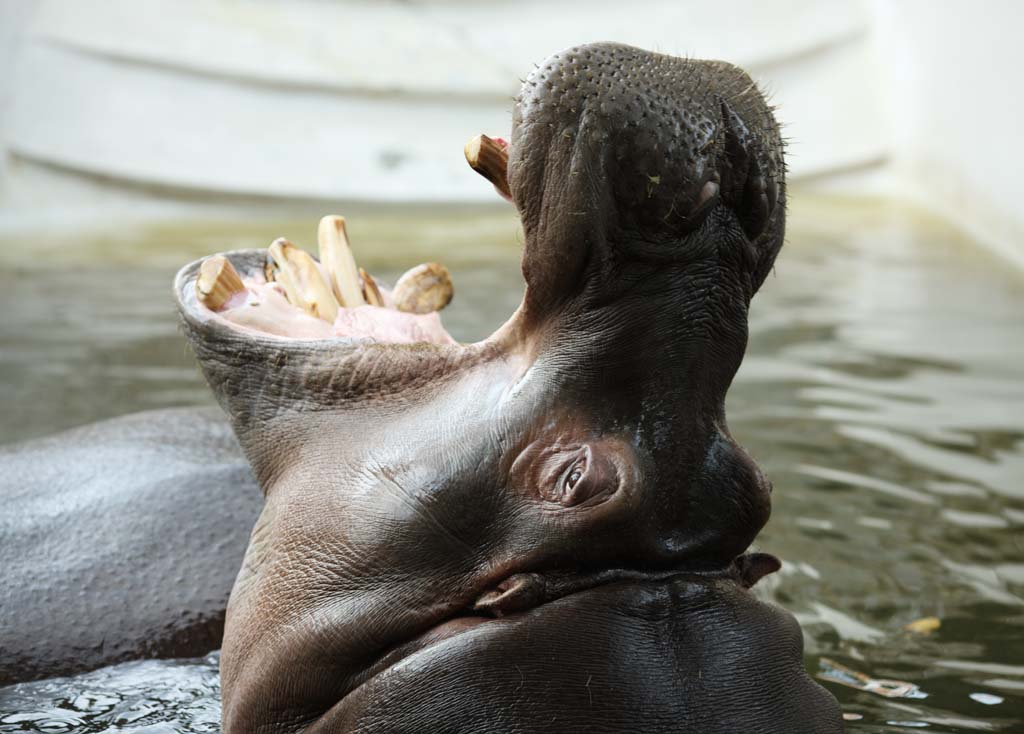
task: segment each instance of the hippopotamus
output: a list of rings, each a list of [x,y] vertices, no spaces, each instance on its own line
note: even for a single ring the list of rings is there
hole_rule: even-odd
[[[784,242],[786,197],[783,143],[771,109],[748,74],[726,62],[678,58],[614,43],[595,43],[555,53],[528,75],[515,102],[507,166],[507,194],[522,218],[525,292],[519,309],[487,339],[474,344],[380,338],[271,334],[239,325],[206,305],[196,290],[202,261],[183,267],[173,285],[184,332],[243,452],[214,419],[183,441],[177,472],[157,468],[175,452],[160,443],[162,416],[152,416],[139,472],[126,451],[98,463],[86,457],[92,478],[114,467],[122,485],[143,486],[127,515],[148,517],[151,539],[192,538],[140,551],[180,563],[182,583],[204,591],[186,599],[200,614],[166,601],[176,592],[132,577],[148,567],[135,557],[124,563],[122,589],[79,572],[80,596],[115,598],[120,606],[152,603],[166,641],[146,647],[152,625],[120,626],[104,606],[83,608],[75,625],[103,631],[95,651],[79,668],[131,656],[176,654],[223,634],[221,665],[224,732],[579,732],[590,731],[824,733],[843,731],[839,705],[802,667],[802,634],[792,615],[757,598],[750,589],[780,562],[749,547],[770,516],[771,484],[729,432],[724,398],[746,350],[748,309]],[[104,525],[104,538],[78,527],[82,563],[107,564],[132,520]],[[222,255],[242,277],[256,277],[268,269],[267,251],[243,250]],[[65,642],[28,675],[75,668],[73,644]],[[13,597],[29,619],[33,604],[59,608],[62,591],[53,584],[44,601]],[[193,583],[190,563],[210,571]],[[223,596],[234,578],[224,618]],[[32,638],[25,625],[13,637]]]
[[[0,579],[0,685],[85,671],[118,662],[149,657],[194,657],[220,646],[228,596],[246,547],[250,530],[262,507],[262,496],[230,428],[218,409],[181,408],[147,411],[0,448]]]
[[[469,344],[266,334],[234,323],[200,303],[195,289],[201,261],[181,270],[174,287],[186,335],[266,497],[228,603],[221,661],[224,731],[228,732],[591,731],[822,733],[842,731],[839,705],[803,670],[801,633],[792,616],[757,599],[748,589],[779,562],[747,550],[769,517],[771,484],[729,433],[723,402],[746,349],[748,309],[783,243],[786,198],[782,142],[772,111],[748,74],[729,63],[678,58],[609,42],[554,53],[527,77],[515,102],[507,170],[509,194],[522,219],[525,292],[520,308],[486,340]],[[241,277],[257,276],[269,266],[265,250],[224,254]]]

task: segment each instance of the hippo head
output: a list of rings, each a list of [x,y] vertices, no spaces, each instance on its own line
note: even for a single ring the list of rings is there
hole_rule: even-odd
[[[472,345],[273,337],[238,328],[197,302],[197,262],[180,271],[175,288],[188,337],[254,468],[267,499],[231,596],[221,664],[225,731],[567,731],[820,732],[841,730],[837,705],[802,670],[800,632],[790,616],[755,599],[747,588],[778,565],[770,556],[743,554],[770,515],[770,485],[728,432],[723,399],[746,349],[748,307],[783,242],[785,189],[780,134],[770,109],[748,75],[727,63],[676,58],[616,44],[593,44],[555,54],[529,75],[516,102],[506,176],[525,232],[523,304],[490,338]],[[242,274],[263,269],[266,253],[245,250],[227,255]]]

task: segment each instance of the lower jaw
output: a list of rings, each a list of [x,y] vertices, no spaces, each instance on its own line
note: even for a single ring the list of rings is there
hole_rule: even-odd
[[[495,618],[484,616],[466,615],[450,619],[434,627],[410,641],[393,649],[360,675],[359,685],[371,680],[406,659],[425,650],[478,627],[495,622]]]
[[[757,600],[739,584],[725,579],[687,575],[649,581],[626,581],[593,587],[502,618],[462,617],[449,620],[388,654],[361,676],[361,682],[315,720],[309,731],[400,731],[423,730],[480,731],[488,730],[559,731],[625,730],[602,715],[627,716],[649,707],[657,715],[679,716],[681,725],[689,715],[686,708],[701,704],[710,688],[720,697],[729,687],[729,676],[753,659],[767,677],[800,668],[799,635],[791,617]],[[522,726],[505,725],[520,716],[536,716],[540,708],[544,726],[523,719]],[[671,730],[702,731],[701,727],[673,726]],[[764,638],[774,643],[764,648]]]

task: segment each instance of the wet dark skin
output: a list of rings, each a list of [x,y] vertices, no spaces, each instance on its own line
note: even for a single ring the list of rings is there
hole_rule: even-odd
[[[839,732],[843,727],[837,702],[804,673],[800,629],[787,613],[755,599],[748,587],[778,566],[772,557],[744,553],[770,515],[770,484],[727,430],[724,397],[745,351],[749,302],[769,272],[784,237],[785,188],[779,128],[763,98],[744,71],[725,63],[678,59],[616,44],[594,44],[554,54],[529,76],[515,105],[508,172],[512,197],[523,221],[526,292],[520,309],[489,340],[468,346],[404,345],[278,339],[236,329],[198,304],[193,293],[197,262],[181,271],[175,286],[186,332],[267,498],[229,602],[222,658],[223,719],[225,732],[786,732]],[[229,255],[242,274],[262,270],[266,253],[246,250]]]
[[[201,656],[221,645],[228,596],[248,542],[248,533],[263,504],[258,487],[231,431],[218,409],[183,408],[142,412],[67,431],[54,436],[0,447],[0,685],[85,671],[123,661],[144,658]]]

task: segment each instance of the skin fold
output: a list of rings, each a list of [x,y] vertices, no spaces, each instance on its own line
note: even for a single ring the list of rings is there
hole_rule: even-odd
[[[749,303],[770,270],[784,237],[785,188],[781,138],[771,110],[747,74],[730,64],[674,58],[616,44],[592,44],[554,54],[529,75],[515,104],[507,177],[524,232],[524,302],[510,320],[484,342],[468,345],[366,343],[342,339],[292,340],[240,331],[196,302],[194,283],[199,262],[182,269],[175,287],[185,331],[266,496],[229,603],[222,656],[223,719],[225,732],[592,732],[839,732],[839,705],[802,670],[800,632],[789,614],[754,599],[748,587],[778,564],[769,556],[743,555],[770,514],[770,484],[728,431],[723,401],[746,348]],[[261,271],[266,253],[243,251],[226,254],[242,275]]]

